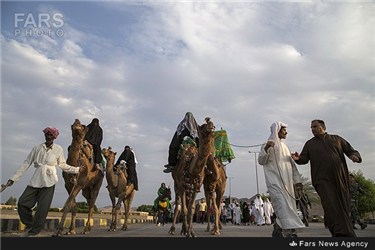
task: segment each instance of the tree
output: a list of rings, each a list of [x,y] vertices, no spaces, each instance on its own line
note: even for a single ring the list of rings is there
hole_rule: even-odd
[[[355,179],[361,188],[362,188],[363,192],[358,194],[358,211],[361,217],[362,217],[367,213],[372,213],[372,218],[374,218],[375,204],[375,183],[373,180],[365,178],[362,171],[358,170],[359,171],[354,171],[350,173],[354,175]]]
[[[304,192],[308,197],[311,204],[321,204],[320,198],[315,189],[312,185],[311,181],[306,177],[303,177],[302,175],[301,180],[302,178],[303,190]]]
[[[5,202],[5,205],[17,205],[17,198],[16,198],[12,196]]]
[[[77,202],[77,212],[82,213],[88,213],[89,211],[89,207],[87,202]],[[95,204],[93,209],[95,213],[98,213],[99,210],[98,209],[96,205]]]
[[[152,209],[153,205],[142,205],[138,207],[137,210],[138,211],[144,212],[148,212],[150,214],[154,213],[152,211]]]

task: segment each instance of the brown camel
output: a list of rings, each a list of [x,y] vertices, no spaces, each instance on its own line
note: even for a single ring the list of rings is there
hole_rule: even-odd
[[[77,118],[71,126],[72,134],[72,142],[69,148],[67,162],[69,165],[76,166],[84,166],[85,170],[76,175],[63,172],[63,176],[65,183],[65,187],[69,195],[68,199],[66,201],[62,210],[62,217],[55,233],[54,236],[62,236],[66,217],[69,211],[71,211],[71,223],[67,234],[76,234],[76,229],[75,224],[77,208],[75,198],[82,189],[82,195],[86,198],[89,208],[88,219],[85,227],[82,233],[85,234],[91,232],[91,223],[93,216],[93,209],[103,181],[104,177],[100,170],[94,169],[94,165],[91,160],[92,156],[92,146],[85,140],[85,136],[88,129],[85,125],[81,124],[79,120]]]
[[[180,234],[185,236],[187,232],[187,205],[186,201],[189,196],[191,185],[190,187],[189,182],[185,176],[187,176],[188,169],[187,168],[188,164],[195,156],[198,152],[198,148],[194,145],[190,144],[181,144],[181,155],[177,164],[176,168],[172,172],[172,178],[174,179],[175,201],[175,207],[173,217],[172,225],[169,231],[170,234],[174,235],[176,228],[175,226],[177,221],[178,211],[178,205],[181,204],[181,208],[180,215],[182,219],[182,228]]]
[[[225,192],[226,184],[226,174],[223,163],[218,159],[212,155],[210,155],[207,162],[207,168],[213,173],[210,175],[206,175],[204,179],[203,184],[205,196],[207,203],[207,207],[210,208],[212,202],[214,207],[215,215],[215,219],[214,226],[212,230],[212,234],[216,235],[220,235],[220,231],[222,227],[219,217],[220,217],[220,205],[222,201]],[[207,227],[205,232],[210,232],[210,220],[208,219]]]
[[[127,178],[128,176],[126,171],[118,166],[114,170],[115,157],[117,152],[112,151],[110,147],[106,148],[102,148],[102,152],[107,161],[106,170],[106,178],[108,185],[107,187],[112,204],[112,215],[110,227],[107,231],[116,231],[117,227],[117,215],[121,207],[121,203],[124,203],[125,217],[124,222],[122,228],[122,230],[126,231],[128,226],[127,224],[131,208],[131,204],[135,194],[134,184],[127,185]],[[117,197],[117,202],[115,201]]]
[[[174,180],[176,197],[175,202],[178,202],[181,198],[181,210],[183,221],[183,227],[181,233],[186,235],[186,237],[197,237],[193,229],[193,217],[196,197],[202,185],[205,174],[205,168],[209,155],[214,153],[214,133],[215,127],[210,118],[205,118],[206,123],[202,124],[198,129],[199,141],[199,146],[197,152],[190,146],[186,148],[183,152],[176,168],[172,172],[172,176]],[[169,231],[170,235],[175,233],[175,222],[176,218],[174,218],[173,223]],[[176,213],[176,207],[175,209],[175,215]]]

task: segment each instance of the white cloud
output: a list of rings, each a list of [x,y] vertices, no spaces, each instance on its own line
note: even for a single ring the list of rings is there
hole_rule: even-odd
[[[21,163],[14,160],[25,158],[32,146],[43,141],[42,129],[50,124],[61,129],[57,142],[65,148],[71,143],[70,125],[78,118],[87,125],[95,116],[99,118],[104,131],[103,147],[111,146],[120,155],[125,145],[130,145],[135,149],[139,163],[137,167],[140,189],[134,200],[134,205],[151,204],[156,196],[156,191],[161,182],[172,183],[171,176],[161,172],[167,160],[168,146],[177,125],[187,111],[192,111],[200,124],[209,115],[218,128],[226,129],[237,158],[227,166],[227,175],[233,178],[231,182],[232,196],[251,196],[256,192],[254,155],[247,151],[258,151],[257,147],[240,147],[261,144],[268,138],[271,123],[280,120],[289,124],[287,143],[292,151],[300,151],[305,141],[311,137],[310,120],[317,118],[325,119],[329,132],[340,134],[361,152],[364,161],[360,164],[349,164],[350,170],[362,170],[368,178],[375,179],[372,169],[375,159],[373,148],[375,132],[373,72],[374,68],[373,18],[368,3],[317,3],[308,1],[303,3],[263,2],[225,2],[183,3],[171,2],[134,4],[86,2],[85,6],[93,12],[87,17],[85,10],[69,12],[70,4],[43,7],[64,13],[64,36],[57,38],[15,37],[5,29],[1,36],[2,52],[2,184],[6,181]],[[11,193],[19,197],[29,178],[25,175],[21,181],[2,194],[6,199]],[[66,196],[61,177],[53,204],[61,207]],[[98,199],[98,206],[107,206],[110,202],[104,183]],[[262,168],[258,166],[260,192],[266,192]],[[304,176],[310,176],[308,166],[300,166]],[[72,3],[76,11],[79,3]],[[92,20],[93,16],[106,18]]]

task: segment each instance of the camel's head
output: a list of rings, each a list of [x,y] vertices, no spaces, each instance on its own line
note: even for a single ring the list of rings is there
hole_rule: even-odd
[[[199,138],[205,138],[210,136],[214,136],[215,129],[215,125],[214,124],[211,120],[211,118],[207,117],[205,119],[205,123],[200,126],[199,127]]]
[[[110,159],[115,159],[115,157],[117,153],[117,152],[112,151],[112,148],[109,146],[108,148],[104,148],[102,149],[102,153],[107,160],[108,161]]]
[[[72,134],[73,138],[81,139],[85,138],[85,136],[88,130],[87,126],[86,126],[82,124],[81,123],[79,119],[75,119],[74,123],[71,126]]]

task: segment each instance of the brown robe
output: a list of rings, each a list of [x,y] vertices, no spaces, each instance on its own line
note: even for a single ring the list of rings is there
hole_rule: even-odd
[[[308,163],[310,160],[312,184],[320,197],[324,212],[324,221],[325,225],[330,231],[333,237],[356,237],[351,220],[349,207],[350,203],[349,178],[349,173],[345,157],[346,156],[356,155],[361,163],[362,160],[360,154],[344,139],[337,135],[331,135],[326,133],[312,138],[306,142],[300,155],[300,159],[295,162],[300,165]]]

